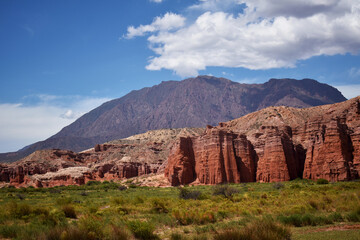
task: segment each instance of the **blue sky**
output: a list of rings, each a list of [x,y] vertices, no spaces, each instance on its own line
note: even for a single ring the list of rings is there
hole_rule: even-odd
[[[36,0],[1,0],[0,5],[0,112],[0,152],[15,151],[24,146],[51,136],[86,112],[113,98],[121,97],[132,90],[155,85],[167,80],[179,80],[189,77],[208,74],[245,83],[264,83],[270,78],[311,78],[337,87],[349,98],[360,94],[360,0],[354,0],[296,0],[292,1],[278,0],[132,0],[64,0],[60,1]]]

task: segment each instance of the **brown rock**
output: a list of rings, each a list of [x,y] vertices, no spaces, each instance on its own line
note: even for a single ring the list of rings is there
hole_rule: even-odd
[[[211,184],[216,184],[224,182],[240,182],[249,181],[270,182],[286,181],[298,178],[306,178],[315,180],[321,178],[331,181],[340,181],[358,179],[360,174],[360,96],[348,101],[331,105],[327,105],[305,109],[300,109],[285,107],[271,107],[225,123],[220,123],[218,127],[211,128],[207,127],[206,134],[191,138],[191,144],[178,144],[169,156],[166,171],[168,178],[173,185],[188,184],[192,178],[196,183]],[[195,176],[190,169],[195,162]],[[194,153],[194,159],[189,155],[190,151]],[[182,166],[189,162],[193,163],[186,166]],[[189,177],[185,175],[189,172]]]

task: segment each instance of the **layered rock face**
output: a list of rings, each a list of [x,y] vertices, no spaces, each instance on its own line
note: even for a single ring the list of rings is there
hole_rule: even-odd
[[[213,128],[209,127],[203,135],[180,140],[174,147],[169,156],[168,163],[165,173],[173,185],[194,183],[207,184],[216,184],[228,182],[236,183],[245,182],[275,182],[292,180],[296,178],[317,179],[322,178],[332,181],[343,181],[360,178],[360,96],[346,102],[305,109],[299,109],[284,107],[272,107],[226,123],[220,123],[218,127]]]
[[[153,173],[162,173],[166,165],[170,148],[177,138],[181,136],[194,136],[203,132],[203,129],[186,129],[171,129],[151,131],[144,134],[137,135],[124,139],[114,141],[104,144],[98,144],[92,149],[79,153],[63,150],[45,150],[37,151],[20,161],[13,163],[0,165],[0,181],[19,187],[23,186],[50,187],[62,185],[80,185],[92,180],[116,180],[135,177]]]

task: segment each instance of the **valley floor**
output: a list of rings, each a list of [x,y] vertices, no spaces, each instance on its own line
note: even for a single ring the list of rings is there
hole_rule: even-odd
[[[255,239],[291,239],[295,240],[306,239],[351,239],[360,239],[360,182],[345,182],[329,183],[325,181],[296,180],[282,183],[252,183],[206,186],[188,186],[181,188],[140,187],[135,180],[129,180],[123,184],[111,182],[88,182],[86,185],[48,188],[0,188],[0,239],[190,239]]]

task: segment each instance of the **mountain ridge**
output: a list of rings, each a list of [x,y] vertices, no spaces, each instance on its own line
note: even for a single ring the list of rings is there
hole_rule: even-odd
[[[65,127],[58,133],[43,141],[38,142],[29,146],[25,149],[14,153],[0,154],[0,161],[17,160],[39,149],[58,148],[79,151],[92,147],[96,144],[122,138],[156,129],[165,128],[198,127],[204,127],[208,125],[215,125],[219,122],[228,121],[272,105],[285,105],[295,107],[307,107],[338,102],[346,100],[338,90],[328,85],[309,79],[298,80],[286,78],[282,79],[271,79],[263,84],[244,84],[232,81],[228,79],[209,76],[200,76],[179,81],[166,81],[154,86],[132,91],[124,96],[105,103],[82,116],[73,123]]]

